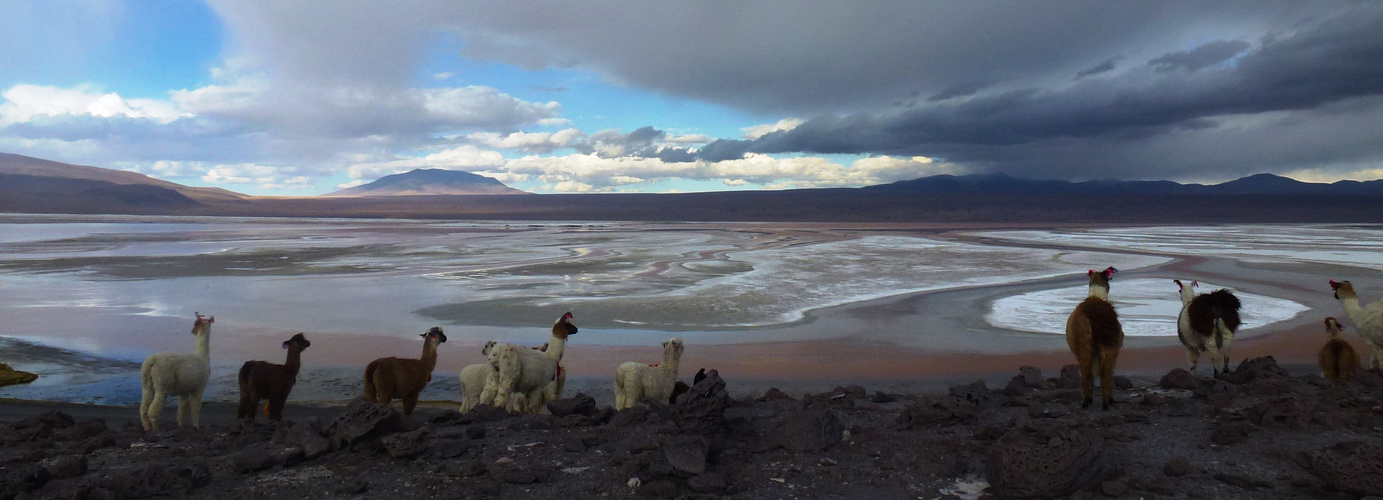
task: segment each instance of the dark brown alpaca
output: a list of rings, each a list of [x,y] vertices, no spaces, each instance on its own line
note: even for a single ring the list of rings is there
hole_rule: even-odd
[[[1325,318],[1325,324],[1329,339],[1318,353],[1318,360],[1323,377],[1344,380],[1348,380],[1360,367],[1359,357],[1353,347],[1341,337],[1343,328],[1334,317]]]
[[[1230,344],[1241,323],[1239,312],[1242,303],[1228,289],[1220,289],[1215,291],[1195,296],[1185,308],[1187,322],[1192,334],[1211,355],[1212,369],[1216,375],[1228,372]]]
[[[269,399],[266,410],[269,421],[281,421],[283,408],[294,385],[301,366],[301,353],[312,345],[301,332],[281,344],[287,351],[285,364],[275,364],[264,361],[248,361],[243,364],[238,377],[240,396],[237,418],[255,420],[256,416],[255,408],[262,399]]]
[[[1117,313],[1112,305],[1107,299],[1110,280],[1117,270],[1111,267],[1103,271],[1089,270],[1089,296],[1077,306],[1068,319],[1066,330],[1066,340],[1079,365],[1081,376],[1082,407],[1087,408],[1091,405],[1095,372],[1099,371],[1101,382],[1102,408],[1107,410],[1112,403],[1113,372],[1124,337]]]
[[[411,415],[416,405],[419,395],[431,378],[431,373],[435,366],[437,357],[436,349],[438,344],[446,341],[446,336],[439,327],[434,327],[421,335],[425,340],[422,354],[419,359],[407,359],[394,357],[380,358],[368,364],[364,373],[364,396],[367,400],[387,405],[395,398],[403,400],[404,416]]]

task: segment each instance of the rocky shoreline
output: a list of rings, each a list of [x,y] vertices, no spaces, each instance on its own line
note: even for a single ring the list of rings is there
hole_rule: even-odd
[[[1082,411],[1074,364],[1052,378],[1026,366],[1002,388],[979,383],[952,386],[946,394],[897,395],[852,386],[795,399],[775,389],[754,400],[733,400],[715,371],[672,405],[653,405],[617,412],[582,394],[548,404],[549,414],[513,416],[486,406],[463,415],[451,410],[421,409],[413,417],[358,399],[331,418],[290,419],[281,425],[239,423],[147,433],[129,423],[116,427],[55,412],[0,424],[0,500],[135,498],[190,495],[199,498],[928,498],[1353,498],[1383,495],[1383,375],[1365,371],[1349,382],[1288,374],[1271,358],[1255,358],[1219,378],[1197,377],[1179,368],[1144,384],[1120,377],[1112,411]]]

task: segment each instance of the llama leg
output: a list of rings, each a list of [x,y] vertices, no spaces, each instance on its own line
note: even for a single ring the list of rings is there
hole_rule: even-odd
[[[249,418],[252,423],[255,419],[254,408],[258,400],[251,391],[241,391],[240,400],[237,409],[237,420]]]
[[[412,414],[419,398],[419,393],[412,393],[402,397],[403,408],[404,410],[403,415],[408,416]]]
[[[163,392],[155,390],[155,393],[147,414],[150,421],[151,431],[159,431],[159,418],[166,401],[167,394]]]
[[[1102,409],[1108,410],[1113,403],[1112,392],[1114,385],[1113,375],[1118,353],[1118,351],[1112,348],[1106,348],[1101,350],[1100,369],[1101,381]]]
[[[145,431],[156,430],[150,427],[156,424],[157,418],[156,414],[152,419],[149,414],[154,396],[154,391],[151,386],[145,385],[142,390],[142,394],[139,412],[142,426]]]
[[[190,414],[190,396],[185,394],[178,397],[177,425],[180,427],[190,422],[189,414]]]
[[[269,413],[268,420],[276,422],[282,422],[282,414],[286,401],[286,396],[282,397],[271,398],[268,403],[269,407]]]
[[[1188,370],[1194,374],[1201,353],[1198,349],[1187,347]]]
[[[195,428],[199,427],[200,410],[202,405],[203,389],[198,389],[188,398],[189,402],[190,424]]]
[[[1092,403],[1093,399],[1093,385],[1094,381],[1093,364],[1088,360],[1089,356],[1082,356],[1087,360],[1082,360],[1079,364],[1081,379],[1082,409],[1088,409]]]
[[[1229,373],[1230,351],[1230,347],[1227,339],[1225,345],[1221,349],[1220,355],[1222,362],[1222,367],[1221,371],[1226,374]]]

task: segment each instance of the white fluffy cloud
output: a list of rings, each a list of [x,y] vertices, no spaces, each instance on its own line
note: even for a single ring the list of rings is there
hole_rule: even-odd
[[[798,118],[785,118],[773,124],[762,124],[744,128],[741,130],[744,132],[743,137],[746,139],[757,139],[773,132],[792,130],[806,121]]]
[[[777,158],[767,155],[752,154],[742,159],[718,162],[666,162],[656,158],[622,157],[610,158],[594,153],[557,156],[528,156],[508,160],[492,168],[475,171],[508,183],[536,180],[543,184],[529,187],[538,191],[567,192],[612,192],[637,188],[643,184],[667,180],[720,181],[728,186],[773,189],[824,187],[850,187],[878,184],[944,173],[960,173],[954,165],[935,162],[927,157],[895,157],[883,156],[859,159],[846,166],[818,157]]]
[[[114,92],[103,93],[88,84],[70,88],[25,84],[17,84],[0,94],[4,101],[0,103],[0,127],[25,122],[40,116],[86,115],[96,117],[111,117],[148,118],[163,124],[188,115],[169,102],[146,99],[126,99]]]
[[[410,158],[402,158],[385,161],[361,163],[354,164],[347,168],[347,174],[354,179],[372,179],[422,168],[434,168],[471,171],[490,169],[503,165],[505,160],[499,152],[483,150],[470,145],[465,145],[460,147],[446,150],[422,157]]]

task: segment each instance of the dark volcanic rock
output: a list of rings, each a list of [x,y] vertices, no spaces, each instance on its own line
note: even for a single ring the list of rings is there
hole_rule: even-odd
[[[1239,443],[1246,439],[1248,434],[1247,426],[1241,423],[1224,423],[1216,426],[1212,432],[1211,439],[1214,443],[1221,446]]]
[[[1311,423],[1314,413],[1314,404],[1310,401],[1294,397],[1285,397],[1261,402],[1253,406],[1249,412],[1251,421],[1265,428],[1290,429],[1300,430],[1305,428]]]
[[[690,478],[687,482],[688,486],[696,492],[705,493],[714,493],[722,491],[728,486],[725,477],[718,473],[707,473]]]
[[[559,417],[570,415],[578,415],[591,416],[595,411],[597,406],[595,400],[589,396],[578,392],[574,397],[555,400],[547,403],[546,407],[552,415]]]
[[[305,458],[310,460],[318,457],[332,450],[332,443],[322,436],[322,430],[318,419],[312,417],[293,425],[280,427],[273,437],[272,442],[300,448],[303,452]]]
[[[787,394],[776,388],[770,388],[763,395],[758,398],[758,401],[791,400],[795,399]]]
[[[826,409],[806,409],[796,411],[779,420],[769,435],[772,442],[777,445],[793,451],[808,451],[825,449],[841,441],[845,428],[833,411]]]
[[[1020,367],[1017,377],[1027,386],[1036,388],[1041,386],[1043,380],[1041,370],[1035,367],[1025,365]]]
[[[1078,365],[1074,364],[1069,364],[1062,367],[1059,378],[1057,380],[1057,387],[1063,389],[1074,389],[1079,388],[1080,378]]]
[[[705,438],[698,436],[682,436],[671,438],[663,443],[661,448],[667,461],[673,468],[689,474],[698,475],[706,472],[706,464],[709,448],[709,444]]]
[[[726,389],[724,380],[720,377],[717,370],[707,370],[704,378],[685,393],[677,398],[677,402],[669,407],[671,419],[683,432],[704,433],[715,433],[724,427],[724,412],[730,401],[730,397]]]
[[[1159,383],[1160,387],[1170,389],[1178,389],[1191,390],[1196,388],[1196,379],[1193,374],[1186,370],[1181,368],[1177,368],[1170,371],[1162,377]]]
[[[68,455],[58,457],[45,461],[43,465],[52,478],[63,478],[79,476],[86,473],[88,469],[88,462],[86,457],[82,455]]]
[[[989,452],[987,474],[995,493],[1002,497],[1033,498],[1045,498],[1067,495],[1077,490],[1093,487],[1105,478],[1107,468],[1113,466],[1100,458],[1104,443],[1100,432],[1092,428],[1061,420],[1037,420],[999,439]]]
[[[1188,459],[1185,457],[1177,456],[1164,465],[1163,471],[1166,476],[1177,477],[1185,475],[1191,472],[1192,466]]]
[[[471,424],[492,422],[507,419],[515,415],[504,409],[482,404],[476,406],[461,416],[456,422],[464,424]]]
[[[24,492],[35,490],[45,485],[50,480],[50,474],[45,468],[34,464],[12,464],[0,469],[0,492],[0,499],[10,499]]]
[[[964,399],[949,396],[923,396],[902,411],[896,421],[895,428],[899,430],[906,430],[916,426],[958,423],[973,419],[979,413],[976,405]]]
[[[263,470],[273,467],[275,463],[269,452],[262,447],[258,446],[240,451],[232,455],[232,468],[237,472],[242,473],[246,473]]]
[[[465,439],[434,439],[429,447],[431,455],[439,458],[448,459],[460,456],[468,450],[470,445],[469,440]]]
[[[649,413],[647,407],[641,405],[628,408],[616,412],[610,420],[610,424],[619,427],[628,427],[644,423],[648,419]]]
[[[324,431],[332,441],[342,446],[351,446],[363,441],[374,440],[402,428],[401,415],[389,406],[377,404],[358,397],[348,405],[344,413],[334,419]]]
[[[1266,356],[1243,361],[1232,372],[1220,375],[1220,379],[1226,382],[1239,385],[1246,384],[1255,380],[1271,378],[1289,378],[1289,374],[1285,370],[1278,366],[1273,356]]]
[[[396,458],[410,458],[419,455],[428,449],[428,438],[431,431],[427,427],[413,431],[393,434],[382,438],[382,443],[390,455]]]
[[[110,470],[108,474],[101,477],[96,486],[109,490],[124,498],[142,498],[160,495],[184,496],[196,488],[209,485],[213,477],[210,468],[203,462],[182,462],[175,464],[151,464]]]
[[[78,440],[84,440],[100,434],[108,429],[103,419],[93,419],[78,423],[73,426],[54,433],[54,437],[58,439],[67,441]]]
[[[1366,495],[1383,496],[1383,443],[1354,441],[1338,443],[1309,456],[1309,471],[1324,480],[1332,487],[1355,495],[1366,496]]]
[[[363,493],[368,490],[369,484],[366,480],[355,478],[357,479],[349,479],[337,485],[334,489],[338,494],[351,495]]]
[[[978,380],[969,384],[951,386],[948,390],[949,395],[963,399],[975,405],[984,406],[989,403],[996,402],[1004,398],[999,394],[987,388],[984,380]]]

